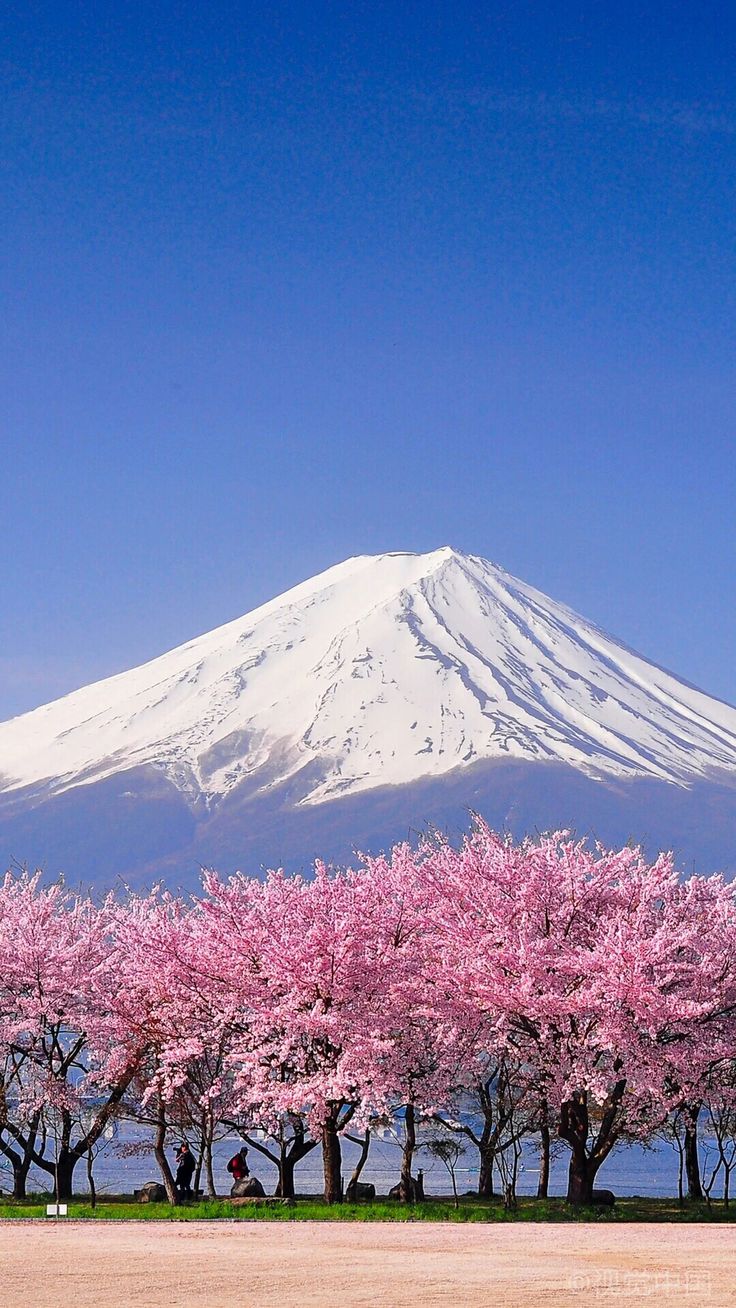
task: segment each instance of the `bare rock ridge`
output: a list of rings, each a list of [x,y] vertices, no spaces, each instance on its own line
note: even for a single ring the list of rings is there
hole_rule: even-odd
[[[181,870],[181,860],[215,862],[224,847],[230,860],[260,852],[256,831],[312,832],[304,847],[295,833],[288,857],[308,860],[318,829],[330,836],[351,812],[358,830],[371,838],[370,810],[384,814],[374,836],[394,839],[433,815],[424,805],[452,795],[453,813],[464,790],[468,801],[505,796],[502,820],[539,826],[535,813],[522,816],[518,798],[534,790],[530,777],[575,794],[628,796],[648,790],[688,809],[682,793],[719,794],[719,822],[731,822],[736,774],[736,709],[699,691],[630,650],[578,615],[483,559],[444,548],[426,555],[395,553],[349,559],[238,619],[139,667],[90,686],[0,725],[0,853],[7,858],[73,859],[77,847],[71,837],[84,811],[88,846],[103,811],[109,840],[117,831],[119,871]],[[559,822],[589,825],[586,804],[560,813]],[[82,875],[92,875],[93,848],[84,848]],[[124,851],[139,829],[140,855]]]

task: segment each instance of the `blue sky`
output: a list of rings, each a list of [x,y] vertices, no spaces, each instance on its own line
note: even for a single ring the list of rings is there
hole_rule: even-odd
[[[495,560],[713,694],[736,701],[734,573],[734,326],[736,242],[736,11],[710,3],[411,3],[107,4],[10,4],[0,19],[3,95],[0,367],[4,562],[0,574],[0,718],[137,663],[234,616],[350,554],[451,545]]]

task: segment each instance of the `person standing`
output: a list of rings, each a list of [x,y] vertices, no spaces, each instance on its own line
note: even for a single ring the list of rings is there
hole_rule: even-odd
[[[196,1164],[193,1154],[186,1141],[182,1142],[176,1155],[177,1168],[175,1182],[178,1193],[182,1199],[192,1199],[191,1183]]]

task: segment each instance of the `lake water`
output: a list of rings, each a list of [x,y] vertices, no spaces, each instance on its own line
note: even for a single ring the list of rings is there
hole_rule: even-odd
[[[677,1192],[677,1159],[675,1151],[663,1143],[647,1150],[640,1146],[619,1146],[600,1169],[597,1184],[618,1194],[657,1197],[675,1196]],[[149,1180],[160,1180],[152,1149],[147,1147],[148,1137],[128,1126],[124,1137],[110,1142],[95,1161],[94,1174],[97,1193],[130,1193]],[[374,1136],[361,1180],[375,1184],[378,1194],[385,1194],[399,1180],[400,1146],[396,1137],[387,1133]],[[451,1180],[444,1165],[419,1149],[413,1169],[423,1168],[426,1195],[451,1195]],[[323,1184],[319,1146],[296,1167],[296,1188],[298,1193],[319,1194]],[[243,1142],[234,1136],[218,1141],[214,1148],[215,1178],[218,1194],[227,1195],[232,1182],[225,1165]],[[538,1180],[538,1155],[532,1147],[524,1150],[518,1189],[520,1194],[535,1194]],[[252,1174],[260,1179],[267,1193],[273,1193],[278,1178],[275,1166],[251,1147],[248,1159]],[[566,1192],[568,1151],[566,1146],[558,1146],[552,1159],[550,1193],[559,1196]],[[478,1179],[477,1153],[469,1150],[456,1167],[458,1191],[476,1190]],[[343,1140],[343,1175],[347,1183],[360,1149],[354,1144]],[[50,1189],[47,1174],[32,1170],[29,1180],[29,1191]],[[81,1194],[88,1190],[84,1159],[75,1171],[75,1191]],[[0,1190],[7,1192],[12,1187],[7,1170],[0,1169]],[[120,1149],[135,1142],[146,1150],[127,1156]],[[176,1142],[167,1150],[173,1168]]]

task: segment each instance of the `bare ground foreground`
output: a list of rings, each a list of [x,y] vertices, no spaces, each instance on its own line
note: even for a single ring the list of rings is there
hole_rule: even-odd
[[[682,1308],[735,1306],[736,1232],[733,1226],[587,1225],[522,1224],[505,1226],[271,1223],[97,1224],[52,1225],[4,1223],[0,1227],[0,1293],[3,1304],[43,1308],[65,1304],[80,1308],[117,1308],[121,1305],[215,1308],[234,1305],[250,1308],[415,1308],[419,1305],[455,1305],[459,1308],[602,1305],[677,1305]]]

